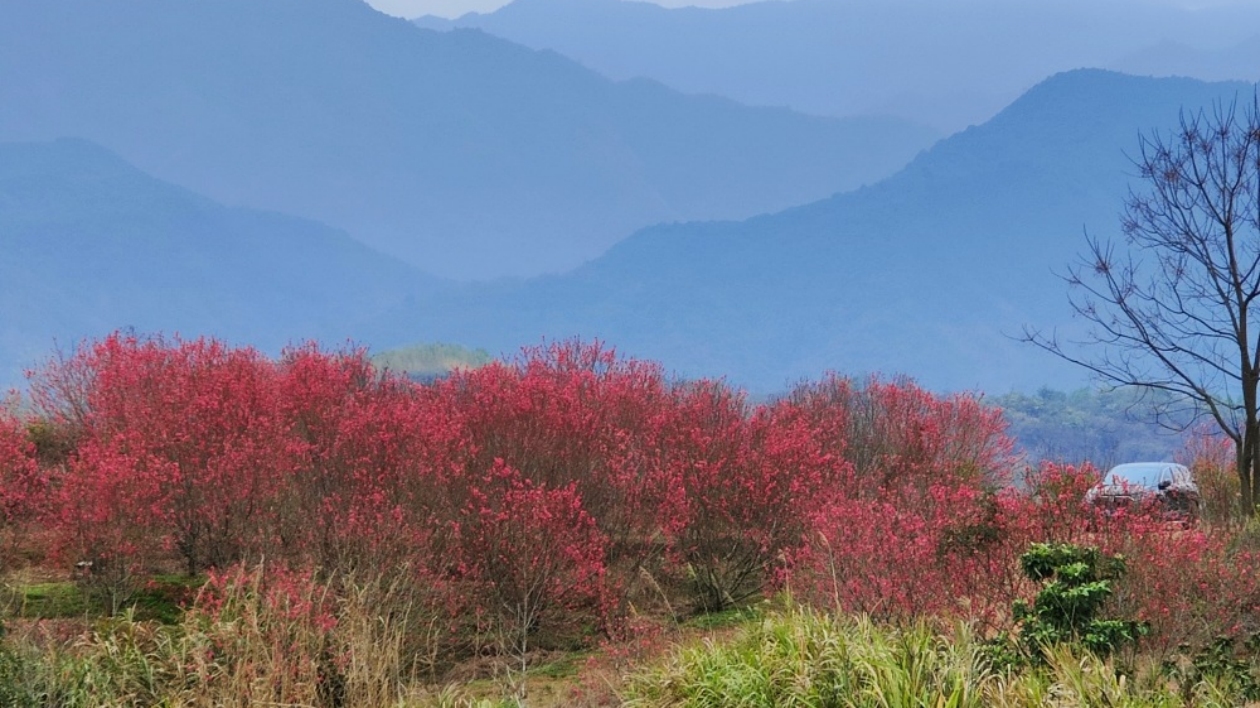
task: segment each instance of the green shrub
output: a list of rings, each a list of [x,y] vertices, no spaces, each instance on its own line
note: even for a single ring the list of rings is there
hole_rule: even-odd
[[[1021,568],[1029,579],[1043,584],[1032,605],[1018,600],[1013,607],[1013,618],[1021,623],[1019,638],[1028,657],[1035,659],[1043,658],[1045,648],[1060,644],[1078,644],[1096,655],[1105,657],[1125,644],[1135,643],[1148,630],[1145,624],[1130,620],[1100,618],[1099,614],[1103,605],[1113,592],[1111,583],[1125,572],[1125,567],[1121,556],[1103,556],[1096,548],[1057,543],[1034,543],[1020,558]]]
[[[1164,662],[1163,669],[1165,674],[1179,686],[1182,699],[1189,703],[1198,696],[1216,694],[1249,701],[1260,701],[1260,685],[1249,658],[1255,657],[1260,649],[1260,636],[1254,636],[1245,641],[1240,652],[1235,639],[1223,636],[1217,638],[1189,656],[1184,654]]]

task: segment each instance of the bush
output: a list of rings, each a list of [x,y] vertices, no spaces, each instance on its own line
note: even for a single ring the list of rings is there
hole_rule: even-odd
[[[686,571],[685,582],[690,586],[697,611],[718,612],[761,594],[773,581],[789,556],[796,555],[809,533],[815,512],[835,489],[846,464],[823,456],[812,438],[808,421],[792,403],[781,403],[751,411],[743,395],[715,382],[695,382],[676,388],[670,427],[662,439],[670,495],[657,516],[675,566]]]
[[[1125,573],[1123,557],[1101,555],[1097,549],[1066,544],[1036,543],[1020,557],[1021,569],[1030,580],[1041,583],[1041,588],[1031,605],[1022,601],[1015,604],[1012,617],[1020,624],[1020,640],[1029,656],[1044,660],[1046,648],[1061,644],[1079,644],[1096,655],[1105,657],[1125,644],[1135,644],[1150,628],[1133,620],[1105,619],[1100,616],[1102,608],[1113,593],[1112,582]]]
[[[1011,625],[1011,604],[1037,590],[1020,572],[1018,557],[1034,542],[1085,544],[1130,559],[1124,578],[1105,578],[1112,593],[1101,612],[1149,623],[1148,646],[1165,654],[1183,641],[1200,647],[1218,632],[1240,637],[1257,628],[1260,601],[1251,530],[1208,523],[1186,531],[1131,514],[1100,521],[1082,500],[1098,474],[1091,468],[1045,464],[1006,486],[1013,461],[1000,414],[972,395],[936,396],[905,381],[856,383],[835,376],[800,387],[782,400],[757,405],[721,381],[668,382],[658,365],[620,358],[598,343],[563,342],[528,350],[516,362],[492,364],[425,385],[377,372],[360,349],[326,352],[310,344],[288,350],[277,362],[212,340],[174,341],[117,334],[56,361],[33,378],[33,395],[45,417],[23,423],[0,417],[0,518],[11,535],[32,518],[50,528],[65,566],[85,561],[80,580],[116,612],[128,606],[146,575],[180,566],[191,578],[260,561],[344,598],[338,579],[405,567],[393,576],[426,618],[419,664],[430,674],[459,659],[511,653],[524,662],[535,648],[588,646],[633,624],[634,606],[719,612],[785,586],[800,600],[909,627],[920,621],[967,620],[983,633]]]
[[[82,373],[81,388],[63,393],[64,400],[44,403],[56,411],[53,425],[76,425],[81,431],[77,452],[66,471],[52,520],[72,561],[84,560],[115,566],[136,562],[139,554],[122,536],[144,535],[179,555],[189,574],[237,561],[264,545],[272,524],[267,512],[292,463],[289,437],[278,414],[274,368],[252,349],[231,349],[213,340],[173,341],[116,334],[77,351],[73,358],[36,375],[34,388],[55,391],[70,371]],[[117,532],[118,525],[132,527],[128,532]]]
[[[504,647],[525,663],[532,636],[545,628],[553,635],[552,639],[570,638],[604,622],[605,592],[604,539],[585,510],[573,486],[555,490],[537,487],[506,464],[500,462],[477,487],[460,523],[461,558],[465,559],[467,576],[485,596],[479,606],[495,619]]]
[[[19,420],[0,407],[0,570],[12,564],[30,526],[46,508],[48,488],[47,481],[36,463],[36,448],[27,437],[25,428]]]
[[[796,596],[846,612],[863,612],[882,619],[910,622],[921,616],[969,617],[995,623],[1009,602],[1008,567],[1014,558],[1002,542],[1005,529],[995,488],[1007,475],[1012,462],[1000,411],[986,408],[970,396],[937,397],[904,381],[888,383],[873,380],[860,387],[845,379],[831,377],[820,383],[800,386],[788,399],[811,425],[806,438],[815,441],[829,468],[825,486],[798,513],[811,512],[806,548],[796,556],[788,580]]]
[[[1198,429],[1188,434],[1183,448],[1177,456],[1178,460],[1189,467],[1193,473],[1200,490],[1200,517],[1203,522],[1218,525],[1227,525],[1241,521],[1240,496],[1240,483],[1237,475],[1235,449],[1230,439],[1206,429]]]

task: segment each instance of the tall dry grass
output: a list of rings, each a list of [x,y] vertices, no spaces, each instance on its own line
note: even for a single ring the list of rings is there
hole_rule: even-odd
[[[255,566],[212,578],[175,626],[137,620],[131,612],[100,622],[70,642],[52,642],[34,635],[36,628],[9,634],[0,649],[0,706],[71,708],[177,706],[193,708],[264,706],[354,707],[375,708],[417,704],[442,657],[446,626],[425,590],[404,571],[369,576],[350,575],[321,579],[309,574]]]

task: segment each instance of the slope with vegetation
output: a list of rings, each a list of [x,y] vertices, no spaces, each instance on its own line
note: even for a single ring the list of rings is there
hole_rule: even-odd
[[[1168,460],[1183,446],[1183,436],[1175,429],[1188,427],[1192,420],[1187,410],[1167,421],[1169,427],[1155,424],[1152,412],[1156,405],[1176,403],[1168,397],[1132,389],[1103,390],[1088,388],[1065,392],[1044,387],[1031,394],[1009,393],[987,399],[991,404],[1003,409],[1008,425],[1008,432],[1031,459],[1078,463],[1088,460],[1101,467],[1138,460]]]
[[[615,83],[555,53],[534,51],[476,31],[435,33],[376,12],[359,0],[222,0],[211,2],[49,0],[0,4],[0,140],[45,140],[68,136],[90,139],[116,152],[144,170],[228,204],[274,210],[327,223],[437,276],[469,278],[556,272],[590,259],[639,227],[677,219],[740,218],[825,197],[889,175],[937,137],[935,132],[898,120],[845,120],[807,116],[783,109],[751,108],[714,96],[687,96],[645,80]]]
[[[815,690],[852,705],[1035,704],[1049,696],[1079,695],[1081,703],[1216,705],[1252,695],[1256,674],[1237,646],[1260,627],[1255,530],[1230,519],[1185,530],[1139,512],[1102,518],[1080,503],[1094,470],[1046,464],[1011,486],[1011,450],[999,412],[968,396],[936,396],[905,382],[829,378],[801,385],[789,397],[756,406],[721,381],[670,382],[651,362],[624,359],[597,345],[563,342],[424,385],[374,371],[363,352],[296,347],[275,360],[218,342],[115,334],[45,367],[33,379],[34,414],[0,417],[0,511],[5,587],[13,598],[0,642],[0,687],[8,704],[27,706],[255,705],[269,703],[332,706],[450,705],[491,693],[528,703],[547,667],[593,659],[576,673],[593,681],[552,695],[560,704],[721,705],[780,705]],[[708,624],[718,644],[667,656],[660,643]],[[50,587],[67,588],[80,619],[48,617]],[[1127,558],[1123,574],[1108,558]]]
[[[428,380],[439,378],[459,369],[471,369],[490,364],[493,358],[484,350],[471,350],[460,345],[438,343],[432,344],[408,346],[376,353],[371,358],[372,365],[387,372],[401,373],[413,379]]]

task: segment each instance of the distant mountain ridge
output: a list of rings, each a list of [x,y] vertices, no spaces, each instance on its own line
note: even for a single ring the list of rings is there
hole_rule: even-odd
[[[1243,0],[1204,3],[1197,7],[1156,0],[1059,0],[1041,3],[977,0],[944,3],[937,0],[802,0],[758,2],[719,10],[667,9],[651,3],[625,0],[516,0],[496,11],[450,19],[419,17],[417,24],[431,29],[476,28],[534,48],[555,50],[613,78],[650,77],[682,91],[721,94],[749,104],[785,106],[817,115],[885,114],[925,122],[949,133],[985,121],[1036,83],[1055,73],[1087,66],[1212,79],[1260,79],[1260,66],[1245,49],[1210,57],[1197,56],[1254,40],[1260,30],[1260,4]],[[1157,52],[1170,41],[1188,48],[1185,56]]]
[[[1111,67],[1129,74],[1160,76],[1185,76],[1208,80],[1228,80],[1247,76],[1256,77],[1260,71],[1260,32],[1236,44],[1204,50],[1166,39],[1119,59]]]
[[[901,120],[817,118],[781,109],[749,108],[715,96],[685,96],[648,80],[615,83],[552,52],[537,52],[473,30],[437,34],[376,12],[358,0],[216,0],[207,3],[154,0],[13,0],[0,4],[0,141],[25,141],[78,136],[102,144],[149,173],[227,204],[280,211],[342,228],[371,246],[438,275],[466,278],[558,272],[592,258],[636,229],[661,221],[744,217],[814,200],[889,175],[938,137],[937,132]]]
[[[101,147],[80,139],[37,143],[0,143],[0,298],[0,390],[19,381],[21,370],[51,354],[55,343],[63,347],[122,328],[191,336],[210,335],[276,352],[285,345],[315,338],[334,344],[363,335],[361,324],[410,298],[430,296],[441,284],[398,261],[369,249],[341,232],[317,223],[273,213],[226,207],[182,188],[153,178]]]
[[[1081,373],[1007,337],[1025,324],[1070,327],[1064,284],[1054,276],[1082,249],[1082,229],[1112,235],[1133,170],[1127,158],[1140,132],[1174,125],[1179,111],[1247,95],[1252,85],[1132,77],[1101,71],[1075,71],[1045,80],[986,124],[942,141],[893,177],[860,190],[746,221],[662,224],[639,232],[596,260],[566,275],[490,284],[449,285],[423,277],[413,268],[366,248],[341,231],[279,214],[229,207],[152,177],[104,149],[82,140],[0,145],[0,313],[0,371],[11,382],[20,368],[49,353],[54,338],[63,344],[118,328],[214,335],[274,351],[288,342],[314,337],[330,342],[353,338],[379,350],[416,341],[454,341],[500,355],[547,337],[601,338],[625,353],[658,360],[680,376],[721,376],[766,394],[822,372],[908,374],[934,389],[1033,390],[1043,385],[1071,388],[1083,382]]]
[[[643,230],[574,273],[500,288],[449,294],[388,319],[384,328],[405,328],[499,352],[548,337],[600,337],[631,354],[660,360],[682,376],[722,376],[767,393],[822,372],[908,374],[934,389],[1033,390],[1045,384],[1067,388],[1083,384],[1083,373],[1011,338],[1025,325],[1072,328],[1064,284],[1057,276],[1083,249],[1082,229],[1111,236],[1134,170],[1125,153],[1135,151],[1139,132],[1174,126],[1179,112],[1250,93],[1252,85],[1132,77],[1093,69],[1060,74],[1041,83],[989,122],[940,142],[895,176],[876,185],[809,205],[744,221],[663,225]]]

